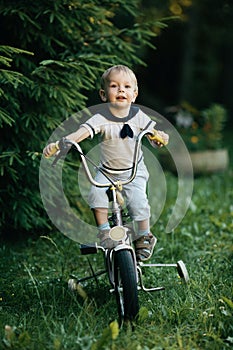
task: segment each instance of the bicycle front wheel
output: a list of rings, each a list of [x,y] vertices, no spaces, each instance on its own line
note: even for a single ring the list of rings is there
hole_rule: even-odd
[[[118,307],[118,313],[121,321],[130,321],[134,320],[138,313],[139,309],[138,295],[137,282],[137,272],[133,257],[129,250],[121,250],[115,253],[114,266],[114,271],[115,289],[116,299]]]

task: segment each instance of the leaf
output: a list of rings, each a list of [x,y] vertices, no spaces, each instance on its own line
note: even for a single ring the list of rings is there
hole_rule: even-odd
[[[11,127],[14,122],[14,119],[3,109],[0,107],[0,127],[2,127],[3,123],[4,121],[4,123],[10,125]]]
[[[231,309],[233,309],[233,301],[225,297],[222,297],[222,298]]]
[[[119,333],[119,325],[117,321],[116,320],[112,322],[111,322],[109,326],[111,330],[112,334],[112,339],[114,340],[118,337]]]
[[[139,310],[139,318],[138,316],[139,322],[142,322],[146,320],[146,318],[147,320],[149,316],[149,312],[147,308],[145,307],[141,307]]]
[[[65,65],[63,62],[54,60],[44,60],[39,63],[44,66],[45,66],[53,64],[57,64],[56,65],[64,67]]]
[[[104,329],[102,335],[100,339],[92,345],[91,350],[97,350],[106,349],[106,345],[108,344],[110,340],[114,340],[118,337],[119,333],[119,326],[117,321],[112,321],[109,326]]]
[[[80,283],[78,283],[76,287],[78,293],[85,301],[88,297],[88,296],[87,294]]]
[[[0,52],[1,52],[7,55],[7,56],[11,56],[13,54],[23,54],[34,55],[34,53],[29,51],[25,50],[10,46],[2,45],[0,45]]]
[[[233,344],[233,337],[228,336],[226,339],[226,341],[232,344]]]

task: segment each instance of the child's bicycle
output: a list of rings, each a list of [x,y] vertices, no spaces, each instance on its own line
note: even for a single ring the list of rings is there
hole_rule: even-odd
[[[82,150],[79,144],[73,141],[63,139],[64,148],[72,146],[79,152],[87,177],[91,184],[98,187],[105,187],[107,191],[111,205],[111,213],[109,219],[111,226],[109,237],[117,243],[116,247],[110,249],[106,249],[96,243],[92,244],[80,244],[81,254],[85,255],[98,253],[98,251],[102,251],[104,256],[105,264],[105,269],[96,273],[91,269],[92,273],[90,276],[79,279],[72,275],[68,282],[68,286],[71,291],[76,291],[80,283],[91,279],[95,279],[102,274],[107,273],[111,287],[110,291],[115,293],[120,322],[127,321],[133,321],[137,317],[139,310],[138,290],[142,290],[147,292],[158,291],[165,289],[164,287],[156,287],[146,288],[143,283],[142,274],[142,268],[147,267],[175,267],[180,277],[187,283],[189,279],[187,270],[184,263],[180,260],[175,264],[148,264],[137,261],[133,246],[134,232],[125,222],[127,216],[123,210],[123,198],[121,195],[122,186],[131,182],[135,177],[137,169],[139,150],[142,139],[144,135],[153,134],[148,130],[143,130],[138,136],[136,141],[133,164],[133,168],[130,177],[124,181],[114,181],[104,173],[107,183],[98,183],[93,178],[88,165],[87,160],[94,164],[88,157],[84,155]],[[57,155],[53,163],[54,165],[62,155],[62,151]],[[158,141],[162,143],[162,139],[158,138]]]

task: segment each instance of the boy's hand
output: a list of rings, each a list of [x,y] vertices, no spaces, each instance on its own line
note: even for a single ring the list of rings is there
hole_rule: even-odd
[[[44,147],[43,153],[46,158],[48,158],[52,156],[59,151],[59,147],[58,143],[60,142],[56,141],[58,142],[48,144],[45,148]]]
[[[169,140],[169,135],[162,131],[158,130],[154,130],[156,129],[152,130],[154,131],[154,135],[149,135],[149,139],[155,143],[156,143],[157,146],[161,147],[168,144]]]

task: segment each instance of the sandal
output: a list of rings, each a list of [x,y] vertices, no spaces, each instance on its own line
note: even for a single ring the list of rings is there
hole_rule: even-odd
[[[152,233],[149,233],[148,235],[140,237],[134,242],[137,261],[145,261],[151,258],[152,254],[153,254],[153,250],[157,241],[157,238],[152,235]]]
[[[109,236],[109,230],[104,230],[100,232],[99,233],[97,236],[100,240],[100,244],[103,248],[107,249],[111,249],[117,246],[118,242],[112,240]]]

